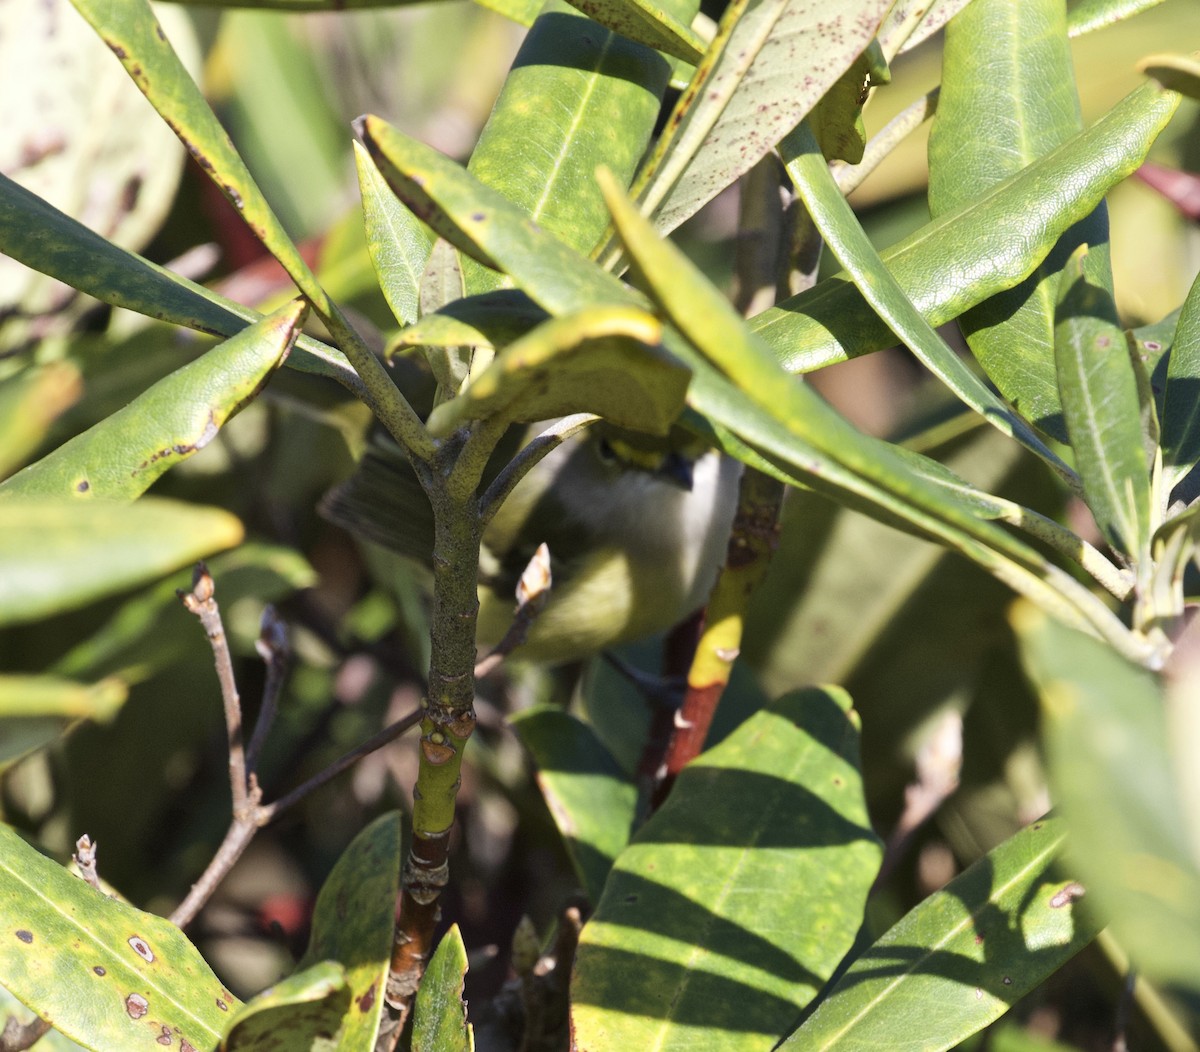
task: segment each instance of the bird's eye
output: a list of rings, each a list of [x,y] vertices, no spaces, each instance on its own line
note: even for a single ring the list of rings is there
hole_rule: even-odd
[[[618,454],[607,438],[600,438],[596,445],[597,454],[602,463],[611,465],[617,463],[618,459]]]

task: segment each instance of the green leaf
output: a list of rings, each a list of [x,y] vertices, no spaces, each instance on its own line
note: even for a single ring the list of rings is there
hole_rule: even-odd
[[[916,907],[858,957],[809,1018],[779,1049],[784,1052],[836,1049],[846,1052],[883,1048],[919,1048],[926,1052],[950,1049],[997,1018],[1084,947],[1101,927],[1075,903],[1084,888],[1055,871],[1066,833],[1063,821],[1045,818],[1009,839]]]
[[[20,496],[57,496],[84,499],[130,500],[136,498],[171,467],[203,449],[231,417],[252,400],[289,351],[308,308],[297,300],[161,380],[127,406],[0,484],[0,500]]]
[[[344,1013],[338,1033],[338,1049],[373,1049],[378,1032],[395,926],[395,905],[398,894],[401,863],[400,817],[396,811],[380,816],[359,833],[342,854],[318,896],[313,918],[313,932],[306,952],[296,970],[319,967],[320,962],[337,962],[343,969],[348,998],[339,1001]]]
[[[238,1003],[221,985],[198,952],[174,924],[103,894],[24,843],[11,827],[0,825],[0,925],[5,943],[3,984],[24,1003],[54,1022],[55,1027],[86,1048],[160,1052],[164,1035],[178,1048],[185,1041],[199,1052],[214,1050]]]
[[[942,91],[931,131],[929,205],[934,218],[967,205],[999,183],[1054,150],[1080,131],[1082,124],[1066,30],[1065,6],[1056,0],[976,0],[947,26]],[[1054,309],[1061,271],[1072,251],[1080,244],[1089,244],[1088,269],[1094,282],[1111,287],[1106,212],[1102,206],[1065,232],[1053,250],[1024,282],[963,313],[959,322],[975,358],[1003,396],[1029,421],[1060,441],[1066,441],[1054,361]]]
[[[1194,282],[1176,323],[1168,360],[1166,389],[1163,398],[1162,446],[1165,490],[1168,494],[1200,461],[1200,275]]]
[[[1103,28],[1134,16],[1158,5],[1163,0],[1078,0],[1071,8],[1069,16],[1070,33],[1072,37]]]
[[[1141,431],[1137,385],[1124,334],[1117,321],[1115,307],[1107,291],[1087,281],[1079,249],[1064,268],[1055,319],[1055,359],[1066,424],[1087,503],[1109,545],[1138,562],[1148,556],[1150,528],[1150,483]]]
[[[699,6],[689,3],[661,5],[645,0],[575,0],[573,5],[596,21],[629,39],[655,49],[693,66],[704,56],[705,43],[679,15],[694,17]]]
[[[27,369],[0,384],[0,481],[22,465],[44,440],[54,420],[78,400],[83,390],[79,368],[71,362],[59,361]]]
[[[1200,61],[1193,57],[1172,53],[1146,57],[1138,63],[1138,69],[1155,80],[1165,88],[1178,92],[1192,99],[1200,99]]]
[[[109,304],[211,335],[233,336],[264,316],[259,312],[240,305],[113,244],[0,174],[0,252]],[[294,368],[329,376],[353,387],[357,380],[341,352],[302,334],[289,361]]]
[[[817,229],[870,305],[914,354],[965,404],[979,412],[988,422],[1032,450],[1065,475],[1070,474],[1059,458],[1050,451],[1024,420],[1014,414],[960,359],[913,304],[879,256],[837,186],[806,124],[798,127],[780,147],[789,174]]]
[[[0,624],[21,623],[52,615],[147,582],[212,553],[239,543],[243,535],[241,523],[226,511],[148,497],[134,504],[46,499],[16,498],[0,501]]]
[[[1048,620],[1029,607],[1020,606],[1012,619],[1020,641],[1023,663],[1043,702],[1043,734],[1052,789],[1071,832],[1070,855],[1084,884],[1139,969],[1152,979],[1185,985],[1193,992],[1200,991],[1200,878],[1194,825],[1188,827],[1196,796],[1182,791],[1194,760],[1188,743],[1170,730],[1164,712],[1165,699],[1155,676],[1124,661],[1109,649]],[[1171,705],[1195,706],[1194,672],[1188,696],[1172,698]]]
[[[670,75],[669,63],[658,53],[602,28],[560,0],[551,0],[539,15],[516,58],[500,96],[467,166],[476,179],[507,197],[528,219],[583,254],[591,250],[607,228],[608,216],[593,176],[598,165],[606,164],[627,187],[646,150]],[[468,266],[464,268],[467,293],[486,292],[497,285],[497,277]]]
[[[108,678],[96,683],[85,683],[49,675],[0,675],[0,765],[4,765],[52,741],[80,718],[106,722],[114,716],[126,699],[128,692],[126,685],[115,678]]]
[[[662,136],[634,186],[634,196],[662,233],[671,231],[757,163],[803,118],[867,47],[890,4],[889,0],[843,0],[834,8],[813,0],[736,0],[724,12],[717,34],[667,123],[668,132]]]
[[[858,766],[858,725],[847,695],[833,687],[791,694],[751,718],[721,744],[698,757],[682,773],[665,805],[649,820],[617,860],[596,913],[583,929],[572,984],[574,1035],[580,1048],[628,1049],[705,1046],[729,1050],[770,1048],[804,1005],[820,989],[853,941],[882,852],[866,815]]]
[[[872,40],[865,51],[857,57],[850,66],[812,109],[807,118],[824,156],[829,160],[843,160],[852,165],[862,162],[866,143],[866,135],[862,112],[871,87],[889,81],[890,73],[878,41]]]
[[[595,413],[623,427],[665,435],[683,408],[690,371],[660,349],[662,328],[656,319],[637,308],[603,307],[549,320],[503,350],[494,361],[459,397],[434,409],[427,424],[433,435],[447,435],[467,419],[487,419],[529,423],[583,411]]]
[[[284,978],[243,1005],[236,1014],[221,1045],[221,1052],[324,1052],[330,1048],[330,1040],[349,1005],[349,995],[343,967],[338,962],[322,961]],[[367,1049],[369,1045],[352,1046]]]
[[[481,182],[449,158],[392,128],[378,117],[366,116],[356,124],[366,146],[381,173],[403,201],[437,233],[474,260],[509,274],[533,301],[555,316],[588,307],[636,304],[643,302],[614,276],[600,269],[533,221],[502,194]]]
[[[323,320],[331,320],[335,310],[260,191],[230,139],[178,57],[152,11],[149,0],[127,0],[115,6],[103,0],[71,0],[125,67],[126,71],[254,233],[294,281]]]
[[[467,1022],[466,1005],[463,999],[464,979],[467,969],[467,956],[458,926],[453,924],[440,941],[423,977],[416,996],[411,1047],[414,1052],[472,1052],[474,1045],[472,1026]]]
[[[882,23],[877,35],[877,40],[885,57],[890,59],[915,47],[946,25],[970,0],[932,0],[931,3],[916,6],[896,5],[891,8]]]
[[[415,343],[404,342],[404,336],[412,326],[405,330],[385,350],[385,358],[390,361],[397,350],[409,346],[421,347],[437,385],[437,401],[445,400],[460,392],[469,375],[476,342],[468,331],[469,326],[456,326],[449,321],[446,332],[439,330],[437,337],[427,340],[419,337]],[[438,238],[434,243],[419,283],[419,315],[430,320],[422,327],[422,331],[436,327],[441,316],[437,312],[463,301],[465,290],[462,262],[456,250],[444,239]],[[511,290],[498,290],[502,294]]]
[[[539,786],[569,852],[576,872],[593,905],[599,900],[614,859],[627,845],[634,821],[637,791],[590,725],[557,707],[541,706],[515,714],[510,720],[535,761]]]
[[[417,321],[420,281],[433,246],[428,231],[394,195],[360,144],[355,142],[353,146],[364,213],[369,253],[382,291],[394,315],[402,327]]]
[[[53,665],[52,671],[58,675],[77,678],[116,675],[127,681],[137,681],[155,673],[192,650],[192,638],[161,631],[165,618],[180,607],[177,591],[190,588],[191,570],[167,578],[125,602],[93,635],[75,645]],[[206,561],[211,574],[219,584],[221,601],[228,609],[247,601],[259,604],[277,602],[292,593],[318,584],[316,571],[299,553],[281,546],[251,541]]]
[[[1068,228],[1092,212],[1108,190],[1136,170],[1178,106],[1179,96],[1143,84],[1087,130],[969,204],[939,217],[881,255],[906,296],[933,325],[943,325],[974,305],[1025,280]],[[885,323],[867,307],[861,293],[845,275],[837,275],[751,319],[751,328],[771,346],[788,371],[806,372],[895,344],[896,339]]]

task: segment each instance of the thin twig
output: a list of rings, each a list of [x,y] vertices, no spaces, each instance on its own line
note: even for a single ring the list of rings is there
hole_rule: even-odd
[[[227,638],[214,595],[214,582],[203,562],[197,564],[194,574],[192,591],[177,593],[186,608],[199,618],[211,645],[221,690],[226,723],[229,758],[229,769],[234,815],[239,817],[249,813],[251,805],[248,792],[241,708]]]
[[[580,413],[561,418],[524,446],[491,483],[480,501],[480,521],[484,526],[489,522],[505,499],[532,468],[550,452],[576,433],[596,422],[600,418],[594,414]]]
[[[76,841],[76,851],[72,857],[79,870],[80,877],[94,889],[102,891],[97,872],[97,845],[93,843],[88,835],[84,834]]]
[[[297,788],[270,804],[260,806],[257,810],[260,826],[264,826],[277,818],[279,814],[347,769],[360,759],[390,743],[408,730],[420,723],[424,712],[418,709],[402,717],[332,763]]]
[[[31,1047],[51,1029],[51,1024],[46,1020],[36,1017],[23,1025],[13,1016],[9,1016],[0,1035],[0,1052],[23,1052]]]

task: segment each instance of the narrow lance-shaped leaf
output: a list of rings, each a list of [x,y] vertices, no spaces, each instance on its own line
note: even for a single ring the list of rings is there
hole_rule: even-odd
[[[933,325],[941,325],[983,300],[1024,280],[1053,247],[1062,233],[1094,209],[1111,187],[1136,170],[1178,106],[1180,97],[1151,83],[1136,89],[1090,128],[976,200],[943,215],[881,255],[907,297]],[[843,273],[750,319],[751,328],[774,349],[779,360],[791,371],[807,372],[894,344],[897,340],[888,327],[867,305],[859,289]]]
[[[608,164],[625,186],[629,184],[650,140],[671,71],[662,55],[600,27],[561,0],[550,0],[521,46],[501,93],[468,163],[468,169],[482,184],[499,191],[533,221],[581,253],[590,252],[607,227],[608,217],[592,176],[598,164]],[[507,283],[503,275],[464,263],[467,294],[486,292]],[[684,0],[676,6],[695,8],[694,0]]]
[[[1137,386],[1122,329],[1116,319],[1115,306],[1105,290],[1087,281],[1079,249],[1064,268],[1055,321],[1055,360],[1066,425],[1086,500],[1107,542],[1137,562],[1146,556],[1150,530],[1150,495],[1149,474],[1142,442]]]
[[[13,498],[0,500],[0,625],[36,620],[148,582],[206,556],[240,543],[244,534],[240,521],[226,511],[147,497],[133,504],[60,498]]]
[[[866,48],[890,4],[889,0],[847,0],[832,6],[819,0],[738,0],[726,9],[715,39],[674,110],[663,136],[634,186],[634,195],[662,233],[671,231],[758,162],[788,133]]]
[[[129,405],[0,484],[0,500],[17,495],[131,500],[137,497],[173,465],[197,453],[215,437],[225,422],[252,400],[289,351],[308,307],[297,300],[158,382]]]
[[[807,126],[802,124],[780,147],[788,173],[827,245],[846,269],[870,305],[913,352],[956,396],[1004,433],[1014,437],[1066,476],[1071,473],[1022,419],[991,392],[975,374],[971,372],[909,300],[879,256],[837,186]]]
[[[324,291],[277,218],[200,91],[183,66],[154,15],[148,0],[126,0],[115,6],[103,0],[71,0],[124,65],[128,73],[188,149],[196,161],[236,209],[251,230],[284,269],[329,329],[363,381],[363,395],[384,426],[420,458],[431,455],[431,442],[414,410],[408,405],[379,362]]]
[[[1060,819],[1043,819],[1006,841],[915,908],[861,954],[827,994],[810,1018],[780,1046],[780,1052],[881,1048],[937,1052],[954,1047],[998,1017],[1090,942],[1101,926],[1077,904],[1086,887],[1056,869],[1067,831]]]
[[[617,860],[596,913],[583,930],[572,983],[572,1029],[580,1048],[611,1049],[706,1047],[730,1051],[768,1049],[830,975],[860,928],[865,897],[878,868],[882,851],[867,819],[858,765],[858,720],[844,691],[816,688],[786,696],[748,720],[721,744],[701,755],[683,771],[665,805],[644,825]]]
[[[355,142],[353,146],[366,226],[368,251],[382,292],[400,326],[410,325],[417,320],[420,280],[430,254],[431,242],[428,231],[394,195],[360,144]]]
[[[239,1002],[223,988],[199,953],[174,924],[103,894],[24,843],[13,828],[0,825],[0,928],[4,942],[4,985],[24,1003],[54,1021],[54,1027],[88,1048],[160,1052],[164,1035],[178,1048],[185,1041],[195,1049],[212,1052]]]
[[[946,27],[942,92],[930,135],[930,212],[936,217],[963,206],[1070,139],[1082,126],[1066,29],[1066,7],[1058,0],[976,0]],[[959,322],[971,350],[983,370],[1020,415],[1060,441],[1066,441],[1054,361],[1054,312],[1060,272],[1072,250],[1084,242],[1090,246],[1086,267],[1093,283],[1111,288],[1106,211],[1102,202],[1095,211],[1063,234],[1056,247],[1024,282],[963,313]]]
[[[1200,461],[1200,274],[1192,286],[1178,319],[1168,361],[1166,390],[1164,396],[1162,439],[1165,490],[1168,494]]]
[[[655,3],[650,0],[573,0],[573,5],[597,22],[631,40],[674,57],[682,62],[695,65],[704,54],[704,42],[690,29],[690,22],[698,10],[698,5],[686,0],[669,0],[665,3]]]
[[[260,312],[247,308],[110,242],[15,183],[0,173],[0,251],[105,303],[211,335],[232,336],[263,317]],[[302,334],[297,341],[297,353],[288,358],[290,366],[334,378],[353,389],[360,383],[339,351]]]
[[[472,1052],[474,1047],[472,1026],[467,1021],[466,1005],[463,998],[464,980],[467,969],[466,951],[457,925],[452,925],[439,943],[423,977],[415,1000],[411,1049],[415,1052]]]

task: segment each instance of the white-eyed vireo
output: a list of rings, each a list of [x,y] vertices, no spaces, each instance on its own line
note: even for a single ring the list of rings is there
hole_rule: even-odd
[[[678,427],[666,438],[637,435],[600,422],[551,451],[516,487],[485,530],[480,565],[478,641],[482,652],[498,642],[513,620],[515,584],[541,542],[549,546],[553,580],[548,600],[514,657],[555,664],[595,654],[611,646],[666,630],[703,605],[722,561],[735,509],[740,466]],[[433,522],[428,503],[399,448],[376,443],[369,449],[355,475],[326,498],[325,515],[358,536],[429,564]]]

